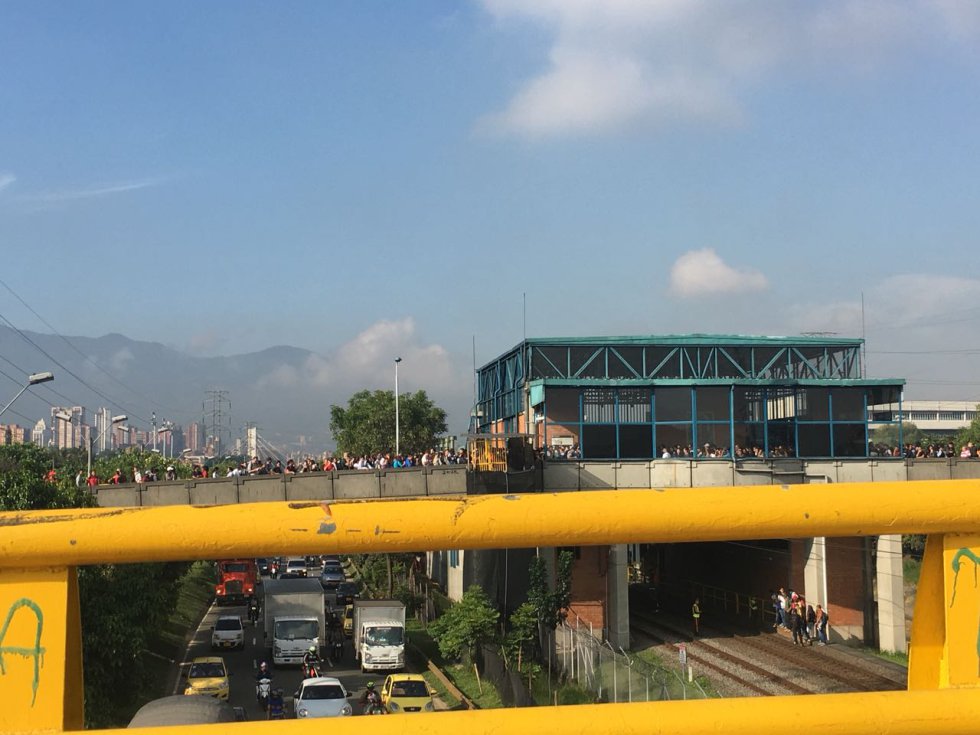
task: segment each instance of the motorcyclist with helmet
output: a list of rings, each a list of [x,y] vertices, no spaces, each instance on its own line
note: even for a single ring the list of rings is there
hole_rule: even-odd
[[[360,700],[360,703],[363,707],[363,713],[368,715],[373,714],[384,714],[384,709],[382,708],[380,695],[376,689],[374,682],[368,682],[365,691]]]
[[[304,655],[302,664],[305,678],[308,678],[315,675],[311,673],[311,669],[319,673],[321,661],[316,646],[314,645],[309,647],[308,651]]]
[[[267,663],[262,661],[256,674],[256,696],[259,704],[264,711],[268,708],[270,699],[272,680]]]

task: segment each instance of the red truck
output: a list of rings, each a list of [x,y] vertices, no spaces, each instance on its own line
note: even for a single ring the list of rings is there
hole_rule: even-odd
[[[258,576],[257,567],[253,559],[235,559],[233,560],[223,560],[217,562],[219,580],[215,587],[216,600],[219,605],[226,604],[241,604],[254,595]]]

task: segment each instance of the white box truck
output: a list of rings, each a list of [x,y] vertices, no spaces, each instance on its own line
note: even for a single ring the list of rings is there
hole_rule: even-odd
[[[271,650],[271,658],[274,665],[300,664],[310,646],[316,646],[319,655],[326,637],[323,592],[318,579],[297,579],[273,580],[269,579],[264,584],[264,631],[266,647]]]
[[[353,613],[353,647],[362,672],[372,671],[401,670],[405,664],[405,621],[406,611],[405,604],[397,600],[359,600],[354,600]]]

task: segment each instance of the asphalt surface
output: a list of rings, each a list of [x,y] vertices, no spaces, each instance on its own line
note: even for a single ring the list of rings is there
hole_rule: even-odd
[[[249,720],[266,719],[266,715],[257,702],[255,690],[256,674],[260,661],[269,661],[273,682],[272,687],[283,689],[287,718],[294,718],[293,696],[303,678],[299,666],[285,666],[276,668],[271,666],[271,651],[265,647],[261,614],[259,622],[253,626],[248,620],[248,610],[246,605],[219,606],[212,604],[189,646],[186,657],[187,662],[202,656],[222,656],[230,675],[230,705],[244,708]],[[355,715],[361,715],[363,707],[358,702],[368,682],[373,681],[379,691],[387,673],[362,674],[353,654],[351,640],[345,638],[342,658],[338,661],[323,660],[321,676],[337,677],[352,696],[348,699]],[[220,615],[240,615],[243,621],[245,632],[245,646],[243,650],[211,650],[211,628]],[[181,676],[176,693],[183,692],[184,680]],[[311,570],[311,576],[319,577],[319,570]],[[182,667],[182,674],[186,674],[186,667]],[[260,585],[259,600],[262,595]]]

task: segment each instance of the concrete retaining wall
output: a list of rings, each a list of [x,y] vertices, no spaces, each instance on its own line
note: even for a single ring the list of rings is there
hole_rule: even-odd
[[[464,495],[467,491],[467,470],[462,467],[437,467],[386,471],[349,471],[329,473],[306,473],[291,475],[269,475],[159,482],[136,485],[100,486],[96,491],[98,504],[103,507],[131,507],[187,504],[206,505],[304,500],[336,500],[426,496],[431,495]]]

